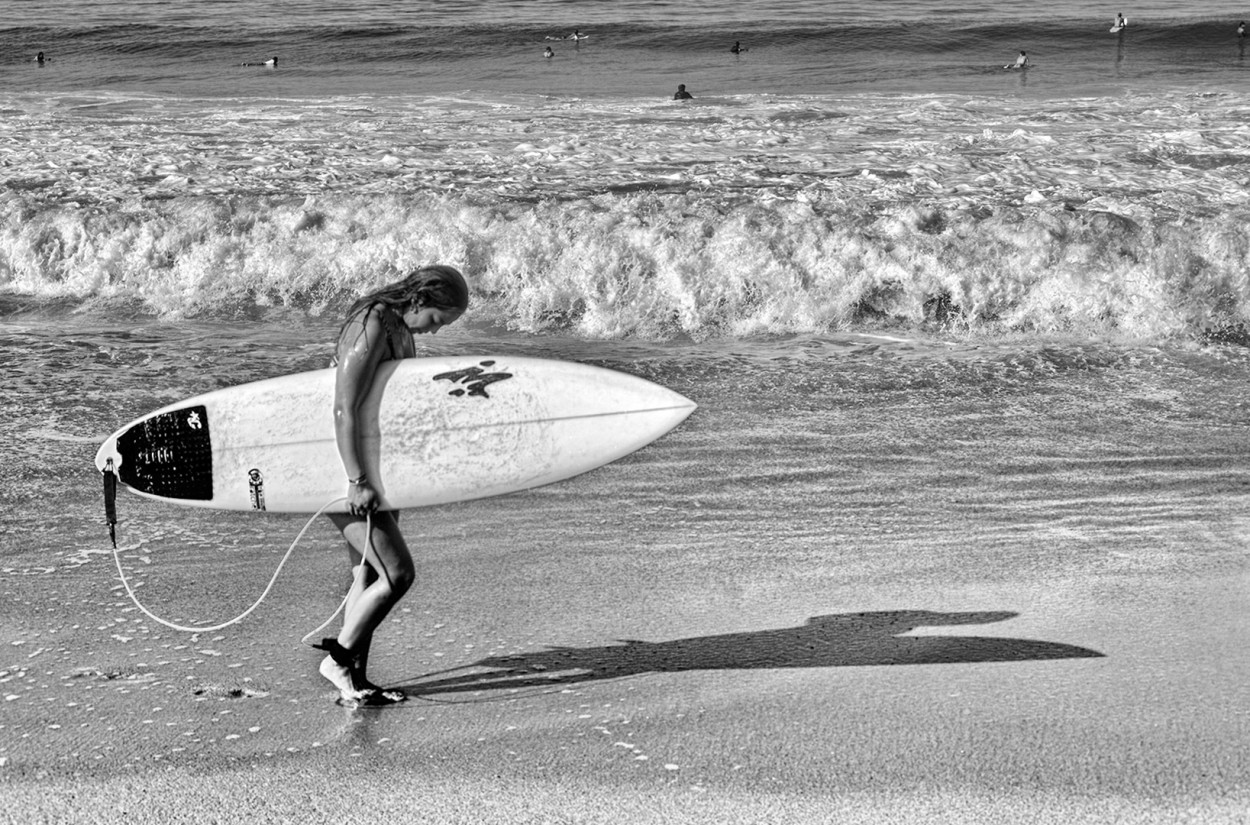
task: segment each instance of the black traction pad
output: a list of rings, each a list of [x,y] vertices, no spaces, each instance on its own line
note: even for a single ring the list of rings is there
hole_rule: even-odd
[[[194,406],[160,414],[142,421],[118,437],[116,444],[118,453],[121,458],[118,476],[123,483],[137,491],[168,498],[194,500],[211,500],[213,496],[213,468],[208,416],[205,406]]]

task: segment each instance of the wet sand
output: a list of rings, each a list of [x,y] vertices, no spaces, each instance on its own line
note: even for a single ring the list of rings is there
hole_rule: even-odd
[[[865,558],[850,572],[791,547],[751,575],[698,553],[716,542],[670,534],[642,558],[623,559],[570,545],[530,546],[506,563],[481,541],[431,550],[419,592],[387,628],[375,651],[376,677],[413,694],[403,706],[348,711],[315,674],[316,652],[299,646],[290,631],[316,626],[307,604],[331,605],[336,556],[326,530],[269,604],[238,628],[192,638],[141,622],[101,564],[87,564],[55,581],[35,573],[5,578],[2,783],[10,822],[410,821],[415,822],[1240,822],[1247,808],[1247,583],[1229,536],[1195,537],[1218,557],[1184,570],[1119,565],[1109,557],[1096,577],[1051,568],[988,580],[983,569],[901,577]],[[594,523],[567,529],[593,543]],[[224,615],[220,602],[204,602],[203,614]]]
[[[168,630],[139,614],[117,582],[89,470],[8,523],[0,582],[0,790],[6,822],[442,822],[1239,823],[1250,806],[1247,532],[1248,449],[1222,374],[1204,382],[1179,371],[1084,370],[1048,383],[1032,379],[1013,394],[998,384],[864,395],[882,367],[846,362],[829,377],[863,386],[769,393],[791,376],[755,375],[751,393],[734,392],[741,372],[700,370],[698,388],[675,372],[666,383],[704,403],[689,423],[642,452],[572,482],[505,498],[405,513],[402,522],[419,559],[419,582],[375,643],[373,677],[411,695],[397,708],[345,710],[315,670],[320,654],[299,642],[337,606],[348,576],[331,526],[311,529],[267,601],[238,626],[193,636]],[[144,602],[174,622],[216,621],[242,611],[260,591],[304,519],[177,510],[122,497],[122,559]],[[66,466],[89,467],[95,439],[65,443]],[[1145,385],[1154,374],[1186,390],[1168,394]],[[53,524],[53,502],[82,517]]]

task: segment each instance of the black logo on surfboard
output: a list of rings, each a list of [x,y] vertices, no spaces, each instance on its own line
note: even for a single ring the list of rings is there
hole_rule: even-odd
[[[254,510],[262,511],[266,510],[265,501],[263,475],[259,469],[252,469],[248,471],[249,485],[249,490],[251,505]]]
[[[501,372],[487,372],[484,368],[494,367],[495,361],[482,361],[479,366],[467,368],[438,374],[432,377],[434,381],[448,380],[456,385],[460,385],[448,393],[456,397],[465,396],[469,397],[476,396],[490,398],[485,388],[490,384],[513,377],[511,373]]]

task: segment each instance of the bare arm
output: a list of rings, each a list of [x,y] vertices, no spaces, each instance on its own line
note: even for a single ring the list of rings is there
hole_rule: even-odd
[[[372,387],[375,374],[386,350],[385,332],[377,310],[371,310],[351,322],[344,330],[339,342],[336,372],[334,412],[336,442],[347,479],[360,480],[365,472],[359,435],[360,410]],[[376,509],[378,496],[369,480],[365,479],[359,483],[351,484],[348,493],[350,508],[370,511]]]

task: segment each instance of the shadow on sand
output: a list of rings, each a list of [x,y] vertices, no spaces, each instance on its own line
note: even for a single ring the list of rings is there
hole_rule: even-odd
[[[1005,662],[1102,657],[1100,652],[1065,644],[1023,639],[965,636],[903,636],[916,628],[993,623],[1018,616],[1014,612],[973,612],[947,613],[917,610],[854,613],[813,617],[799,627],[687,638],[663,642],[623,640],[617,645],[580,648],[562,647],[512,655],[489,657],[449,671],[415,677],[399,687],[412,696],[501,689],[551,687],[655,673],[703,670],[834,667]],[[447,675],[458,671],[473,671],[454,676]]]

